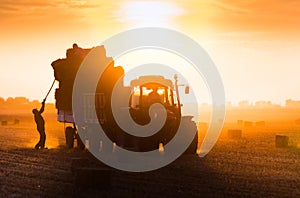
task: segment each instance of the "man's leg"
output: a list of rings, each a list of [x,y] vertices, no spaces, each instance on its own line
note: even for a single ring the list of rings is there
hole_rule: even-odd
[[[40,141],[35,145],[35,149],[39,149],[40,143]]]
[[[39,149],[39,148],[41,144],[41,133],[39,131],[40,137],[40,138],[38,142],[35,146],[35,149]]]
[[[40,144],[41,148],[44,148],[46,139],[46,135],[44,130],[43,132],[42,130],[40,140]]]

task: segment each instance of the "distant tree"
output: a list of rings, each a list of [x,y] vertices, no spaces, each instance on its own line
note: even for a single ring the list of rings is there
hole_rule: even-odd
[[[6,104],[9,105],[13,105],[14,103],[14,98],[10,97],[9,96],[6,100]]]
[[[300,108],[300,101],[289,99],[287,100],[286,101],[286,107],[287,107],[296,108],[294,107]]]
[[[29,99],[28,99],[25,97],[15,97],[14,102],[15,104],[22,105],[29,104]]]
[[[250,106],[250,105],[249,101],[245,100],[243,101],[241,101],[238,103],[239,107],[245,107],[243,108],[248,107]]]

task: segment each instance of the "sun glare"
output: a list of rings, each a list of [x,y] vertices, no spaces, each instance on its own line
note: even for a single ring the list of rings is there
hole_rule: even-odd
[[[121,5],[119,10],[116,13],[119,22],[123,22],[132,24],[140,26],[165,26],[172,23],[173,18],[183,13],[183,10],[177,6],[173,3],[169,2],[160,2],[138,1],[130,1],[132,2],[127,2]]]

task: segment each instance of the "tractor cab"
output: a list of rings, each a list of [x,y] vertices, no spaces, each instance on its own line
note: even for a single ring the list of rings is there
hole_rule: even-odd
[[[130,107],[132,108],[136,108],[149,107],[153,104],[155,103],[159,103],[165,106],[165,107],[176,106],[176,104],[174,100],[174,96],[172,88],[166,86],[158,83],[148,83],[146,84],[142,84],[144,85],[134,87],[134,91],[132,95],[131,94]]]
[[[153,104],[158,103],[164,106],[167,111],[167,120],[173,119],[180,120],[180,109],[178,104],[176,90],[174,90],[174,86],[172,80],[166,79],[162,76],[142,76],[137,79],[131,81],[131,85],[133,92],[130,99],[130,105],[129,103],[130,111],[131,115],[136,122],[143,125],[149,123],[150,119],[149,114],[149,109]]]

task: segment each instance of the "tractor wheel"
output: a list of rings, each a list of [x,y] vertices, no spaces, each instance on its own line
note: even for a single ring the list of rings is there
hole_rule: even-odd
[[[186,129],[187,127],[187,131],[185,132],[195,133],[195,135],[192,142],[191,143],[184,153],[185,154],[196,154],[198,146],[198,132],[196,124],[194,121],[192,121],[190,116],[185,116],[187,117],[183,117],[183,124],[184,122]]]
[[[198,134],[196,134],[192,142],[185,152],[185,154],[196,154],[198,146]]]
[[[68,149],[73,148],[74,146],[74,140],[75,132],[74,128],[70,127],[67,127],[65,130],[66,145]]]

